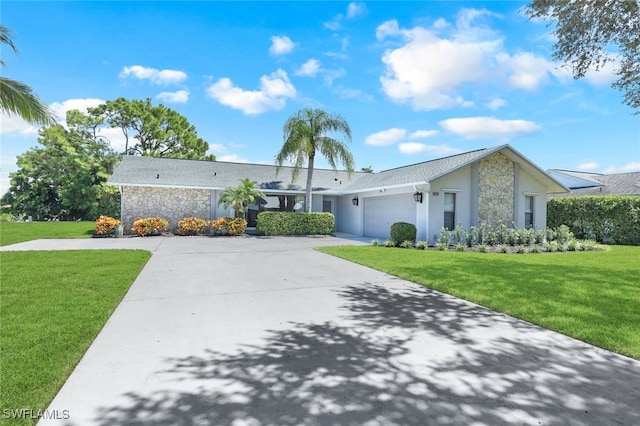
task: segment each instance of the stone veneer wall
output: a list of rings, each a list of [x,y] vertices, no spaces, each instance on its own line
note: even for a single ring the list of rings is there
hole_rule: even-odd
[[[479,175],[478,214],[479,223],[494,228],[503,223],[508,226],[512,226],[514,216],[515,167],[512,161],[503,154],[499,152],[480,161],[478,171]]]
[[[211,200],[211,190],[172,188],[129,187],[124,186],[122,190],[122,219],[125,233],[129,233],[136,218],[160,217],[169,221],[168,229],[172,231],[176,230],[178,221],[187,217],[196,217],[208,220],[210,216]]]

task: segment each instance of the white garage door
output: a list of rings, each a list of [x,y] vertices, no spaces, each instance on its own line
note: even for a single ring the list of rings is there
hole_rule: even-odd
[[[364,198],[364,236],[373,238],[388,239],[390,236],[390,228],[393,223],[400,222],[407,222],[416,225],[416,204],[411,193],[398,195]]]

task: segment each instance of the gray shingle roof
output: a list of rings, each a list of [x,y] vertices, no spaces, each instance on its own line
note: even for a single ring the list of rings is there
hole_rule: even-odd
[[[555,171],[566,174],[572,177],[587,178],[592,182],[590,186],[583,186],[571,187],[571,192],[565,195],[577,196],[596,195],[640,195],[640,172],[633,172],[607,175],[567,171]]]
[[[302,170],[295,182],[291,181],[292,167],[284,167],[276,175],[276,167],[272,165],[201,161],[133,156],[125,156],[115,170],[108,183],[113,185],[134,186],[176,187],[211,189],[223,189],[237,186],[241,179],[246,178],[256,181],[261,189],[276,191],[304,191],[306,179],[306,170]],[[349,176],[348,172],[319,169],[314,169],[313,181],[314,185],[313,190],[327,192],[341,192],[352,182],[358,180],[364,173],[356,172]]]
[[[113,185],[132,186],[175,187],[213,189],[223,189],[237,186],[241,179],[248,178],[257,182],[262,191],[304,191],[306,176],[306,168],[301,171],[295,182],[291,182],[292,167],[283,167],[276,175],[276,167],[272,165],[187,160],[130,156],[125,156],[115,170],[108,183]],[[491,148],[487,148],[374,173],[355,172],[349,176],[348,172],[323,169],[314,169],[313,184],[313,192],[349,194],[369,190],[423,184],[445,175],[497,152],[502,151],[515,161],[519,162],[531,173],[539,173],[547,182],[548,192],[565,192],[566,188],[532,163],[508,145]]]

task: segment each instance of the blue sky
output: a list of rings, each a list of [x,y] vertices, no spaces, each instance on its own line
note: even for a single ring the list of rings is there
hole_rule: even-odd
[[[553,40],[544,22],[529,22],[519,11],[527,2],[508,1],[338,2],[75,2],[2,1],[1,23],[12,30],[19,56],[4,47],[1,54],[6,66],[1,75],[28,83],[62,118],[67,109],[81,109],[121,97],[154,100],[186,116],[220,161],[271,163],[282,144],[282,124],[300,108],[313,107],[340,114],[349,122],[354,137],[350,145],[358,168],[372,166],[375,172],[466,151],[508,143],[544,169],[557,168],[610,173],[640,170],[640,117],[622,103],[622,94],[611,87],[613,66],[589,73],[584,80],[573,81],[570,72],[553,63],[550,56]],[[15,118],[2,116],[0,192],[7,190],[9,172],[16,170],[15,156],[37,145],[37,130]],[[107,135],[117,150],[121,142],[115,133]],[[316,166],[327,167],[321,159]]]

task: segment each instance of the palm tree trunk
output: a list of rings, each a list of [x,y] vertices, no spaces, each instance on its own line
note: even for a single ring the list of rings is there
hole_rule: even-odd
[[[307,212],[311,212],[312,208],[312,197],[311,193],[312,185],[312,180],[314,165],[314,159],[315,153],[309,154],[308,166],[308,170],[306,186],[305,197],[305,204]]]

